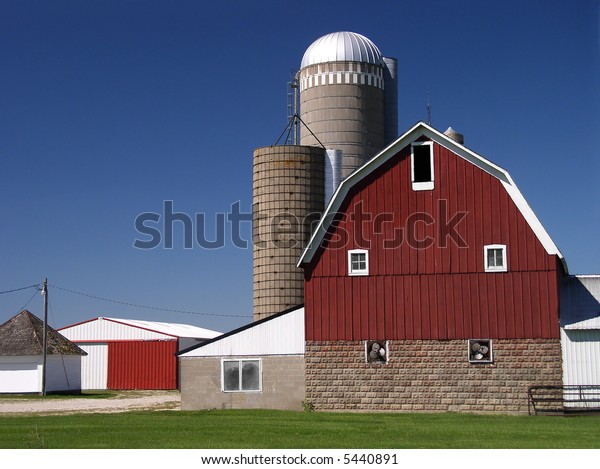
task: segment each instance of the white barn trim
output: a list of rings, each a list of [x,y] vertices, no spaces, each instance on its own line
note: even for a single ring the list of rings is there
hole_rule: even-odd
[[[297,263],[298,268],[310,262],[318,250],[329,228],[351,188],[384,164],[401,150],[423,136],[447,148],[454,153],[495,177],[501,182],[539,240],[550,255],[557,255],[561,261],[566,272],[568,271],[565,259],[531,208],[507,171],[423,122],[418,122],[403,135],[342,181],[329,203],[310,240]]]

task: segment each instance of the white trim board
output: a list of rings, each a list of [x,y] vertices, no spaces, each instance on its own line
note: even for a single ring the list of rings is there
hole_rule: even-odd
[[[563,263],[564,269],[568,272],[566,263],[563,256],[531,208],[507,171],[426,124],[418,121],[414,126],[374,157],[343,180],[330,201],[310,240],[297,263],[298,268],[310,262],[317,251],[326,234],[328,228],[349,192],[351,188],[391,159],[402,149],[423,136],[439,144],[493,176],[500,180],[509,195],[549,255],[557,255]]]

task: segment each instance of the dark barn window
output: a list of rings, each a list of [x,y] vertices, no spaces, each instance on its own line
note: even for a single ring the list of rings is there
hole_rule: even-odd
[[[432,182],[432,173],[430,149],[430,145],[419,145],[413,147],[413,165],[414,177],[413,182]]]

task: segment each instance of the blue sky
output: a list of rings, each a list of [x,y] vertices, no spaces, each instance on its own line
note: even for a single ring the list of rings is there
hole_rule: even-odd
[[[375,42],[384,55],[399,59],[399,133],[426,117],[427,93],[431,100],[432,125],[442,131],[451,126],[465,135],[465,145],[508,170],[566,259],[571,273],[600,273],[600,198],[598,194],[600,143],[599,2],[590,0],[562,1],[403,1],[387,2],[339,1],[168,2],[136,1],[0,1],[0,211],[0,292],[39,283],[47,276],[50,284],[51,325],[59,327],[99,316],[182,322],[225,331],[249,322],[252,315],[252,252],[227,243],[221,250],[184,249],[181,230],[175,229],[173,249],[136,250],[135,218],[143,212],[162,212],[164,200],[172,200],[175,212],[204,213],[209,221],[238,202],[243,213],[251,210],[252,151],[257,147],[274,144],[286,124],[286,84],[312,41],[329,32],[345,30],[361,33]],[[34,314],[42,315],[42,298],[29,289],[0,296],[0,323],[15,315],[25,303]],[[66,290],[131,303],[198,314],[138,308],[82,296]],[[250,223],[242,224],[242,238],[250,240]]]

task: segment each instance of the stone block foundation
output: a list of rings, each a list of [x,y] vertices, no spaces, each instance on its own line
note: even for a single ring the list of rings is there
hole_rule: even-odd
[[[493,364],[469,363],[467,353],[467,340],[395,340],[387,342],[388,352],[388,363],[366,364],[364,341],[308,341],[306,347],[306,399],[319,411],[446,411],[527,413],[527,390],[530,385],[562,385],[561,347],[559,339],[493,339]]]

